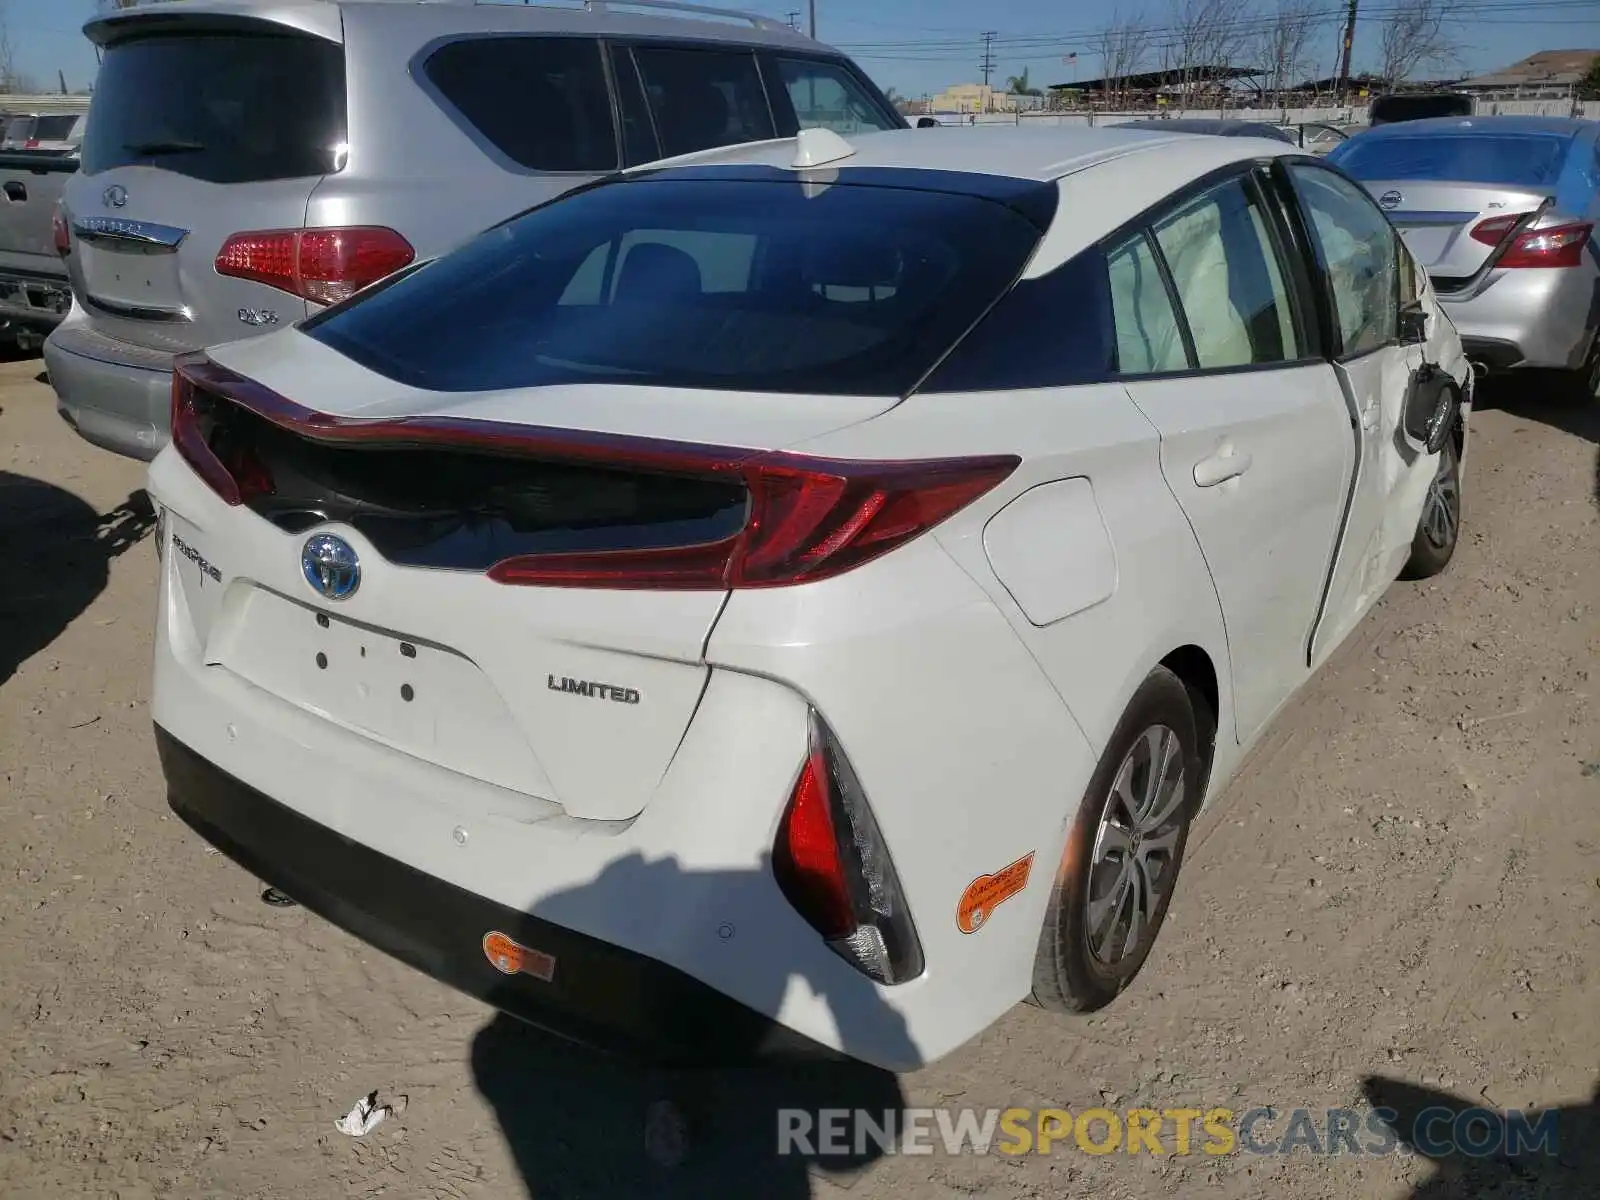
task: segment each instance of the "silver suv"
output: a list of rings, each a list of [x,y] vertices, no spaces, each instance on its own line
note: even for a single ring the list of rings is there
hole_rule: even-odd
[[[73,310],[46,343],[45,357],[62,416],[90,442],[132,457],[151,459],[167,442],[171,359],[176,353],[245,337],[302,319],[409,264],[441,254],[481,230],[588,181],[626,167],[727,144],[793,136],[799,128],[825,126],[845,133],[906,125],[886,97],[843,55],[767,18],[663,0],[591,0],[582,9],[479,3],[469,0],[166,0],[93,20],[84,29],[105,53],[76,175],[65,188],[56,240],[69,265]]]

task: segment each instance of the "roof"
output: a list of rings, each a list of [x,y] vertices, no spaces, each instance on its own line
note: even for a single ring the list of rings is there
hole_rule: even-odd
[[[1036,181],[1053,181],[1106,160],[1133,153],[1146,154],[1164,146],[1195,142],[1193,135],[1162,136],[1152,131],[1124,131],[1117,127],[987,127],[980,129],[957,126],[864,133],[847,139],[855,154],[825,166],[843,169],[872,168],[924,170],[993,175]],[[744,165],[789,168],[796,154],[795,138],[725,146],[643,166],[638,171],[655,171],[671,165]]]
[[[1293,137],[1277,126],[1262,122],[1239,119],[1209,119],[1189,118],[1161,119],[1157,118],[1123,123],[1113,126],[1118,129],[1207,135],[1229,137],[1263,137],[1281,141],[1293,141]]]
[[[1048,85],[1050,90],[1071,90],[1106,91],[1108,86],[1135,91],[1156,89],[1164,87],[1193,86],[1222,81],[1249,78],[1262,74],[1261,69],[1231,66],[1195,66],[1185,71],[1171,70],[1134,73],[1112,79],[1094,79]]]
[[[1600,56],[1600,50],[1591,49],[1541,51],[1498,71],[1463,81],[1459,86],[1465,89],[1481,89],[1571,85],[1580,81]]]
[[[1361,140],[1400,138],[1418,136],[1467,136],[1489,134],[1541,134],[1569,137],[1595,127],[1596,123],[1578,119],[1532,116],[1476,116],[1472,117],[1444,117],[1413,120],[1375,126],[1357,135]]]

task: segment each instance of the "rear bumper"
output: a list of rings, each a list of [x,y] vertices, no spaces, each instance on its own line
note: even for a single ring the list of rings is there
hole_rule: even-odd
[[[44,355],[61,416],[86,440],[99,447],[132,458],[149,461],[167,444],[170,415],[171,373],[168,357],[129,346],[126,351],[145,360],[137,364],[117,360],[114,342],[90,333],[69,317],[45,342]]]
[[[635,1058],[678,1064],[727,1064],[776,1059],[816,1060],[843,1057],[663,963],[493,902],[390,858],[311,820],[225,773],[156,725],[156,738],[173,811],[202,837],[254,875],[353,935],[415,968],[519,1018],[568,1039]],[[483,949],[484,936],[496,931],[555,959],[549,982],[524,974],[506,975],[491,965]]]
[[[1522,368],[1574,369],[1582,364],[1600,325],[1600,270],[1589,265],[1556,269],[1521,269],[1495,272],[1485,289],[1469,299],[1454,299],[1446,292],[1437,297],[1454,323],[1470,358],[1484,362],[1491,370]]]

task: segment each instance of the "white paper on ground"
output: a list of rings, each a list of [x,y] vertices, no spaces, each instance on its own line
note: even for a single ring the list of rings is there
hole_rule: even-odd
[[[351,1110],[335,1124],[340,1132],[353,1137],[361,1137],[370,1132],[390,1114],[391,1109],[388,1105],[377,1105],[377,1093],[373,1092],[361,1098]]]

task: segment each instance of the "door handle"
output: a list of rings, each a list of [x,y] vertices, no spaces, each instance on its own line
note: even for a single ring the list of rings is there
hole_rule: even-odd
[[[1252,457],[1246,453],[1236,453],[1229,449],[1205,458],[1194,466],[1193,475],[1196,485],[1203,488],[1216,486],[1243,475],[1252,465]]]
[[[5,194],[10,201],[21,202],[27,200],[27,190],[23,183],[16,181],[8,181],[3,184]]]

